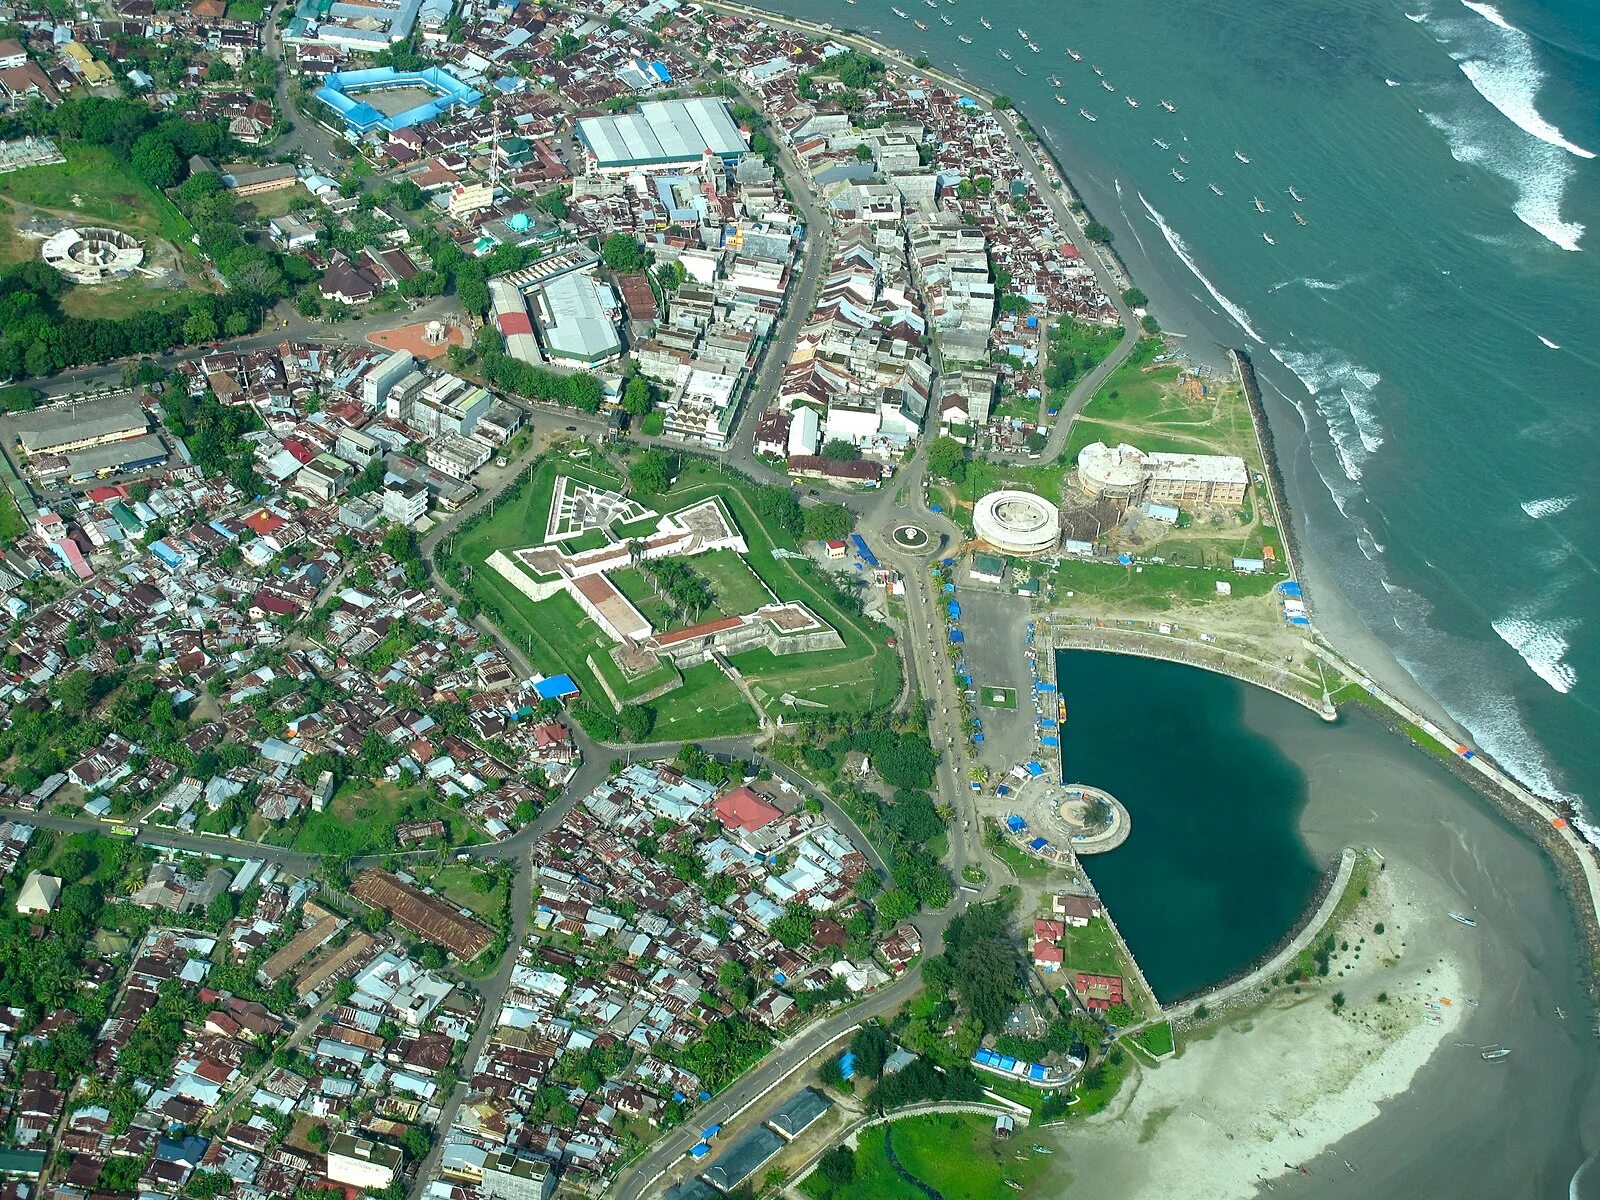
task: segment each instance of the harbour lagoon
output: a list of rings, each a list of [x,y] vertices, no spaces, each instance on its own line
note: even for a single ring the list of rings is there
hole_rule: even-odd
[[[1057,684],[1069,710],[1063,740],[1063,777],[1106,789],[1125,805],[1132,818],[1132,837],[1120,848],[1085,860],[1085,867],[1161,1003],[1168,1004],[1242,971],[1266,955],[1308,908],[1326,862],[1315,862],[1298,828],[1308,797],[1306,774],[1279,749],[1277,735],[1284,725],[1325,723],[1296,703],[1227,677],[1173,663],[1080,650],[1057,652]]]

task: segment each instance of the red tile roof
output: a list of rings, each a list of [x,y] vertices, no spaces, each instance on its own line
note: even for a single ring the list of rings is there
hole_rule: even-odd
[[[725,827],[737,828],[752,831],[759,829],[782,815],[780,811],[747,786],[740,786],[719,797],[714,806],[717,817]]]

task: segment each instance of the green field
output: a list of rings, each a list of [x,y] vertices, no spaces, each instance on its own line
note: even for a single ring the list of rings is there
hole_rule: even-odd
[[[1159,1057],[1171,1054],[1175,1048],[1174,1032],[1170,1022],[1162,1021],[1127,1037],[1126,1039],[1153,1056]]]
[[[477,864],[450,862],[431,870],[410,866],[420,881],[438,892],[452,904],[469,910],[474,916],[495,928],[503,928],[509,890],[508,875],[492,876]],[[495,885],[487,892],[477,890],[471,883],[475,877],[495,877]]]
[[[841,649],[781,656],[764,649],[741,653],[732,660],[765,705],[786,691],[842,711],[863,711],[886,706],[900,694],[900,657],[857,618],[842,612],[809,564],[773,558],[773,547],[796,550],[796,541],[784,531],[770,532],[757,518],[747,498],[755,484],[691,459],[669,493],[651,503],[659,511],[671,511],[715,495],[724,501],[751,550],[742,563],[732,552],[687,560],[697,571],[705,564],[707,577],[732,611],[744,612],[770,601],[757,579],[782,601],[800,601],[837,630],[846,644]],[[469,586],[481,603],[487,599],[509,616],[501,629],[542,671],[568,673],[599,703],[604,703],[586,657],[592,656],[615,693],[625,701],[656,686],[671,668],[628,684],[609,658],[610,643],[565,594],[534,604],[482,562],[495,550],[527,547],[543,539],[555,474],[564,473],[614,487],[618,479],[601,469],[553,457],[540,464],[530,485],[497,503],[493,514],[454,538],[454,557],[473,569]],[[660,740],[748,732],[757,726],[757,717],[725,677],[694,669],[685,673],[683,686],[650,703],[657,713],[652,739]],[[629,569],[612,578],[654,623],[665,609],[648,601],[650,590],[641,573]]]
[[[0,543],[11,544],[26,532],[27,527],[9,490],[0,486]]]
[[[1061,942],[1064,954],[1063,969],[1068,972],[1082,971],[1092,974],[1125,975],[1126,969],[1118,940],[1103,916],[1093,917],[1084,927],[1067,926]]]
[[[169,200],[132,175],[106,148],[69,144],[64,147],[65,163],[21,169],[5,176],[4,198],[12,204],[43,208],[65,217],[75,216],[169,242],[187,256],[193,253],[188,239],[193,228]]]
[[[369,785],[352,782],[343,785],[325,812],[306,812],[301,821],[268,831],[261,840],[309,854],[363,855],[397,850],[395,825],[410,819],[439,819],[445,822],[450,847],[484,839],[461,814],[428,798],[427,788],[415,785],[403,788],[392,783]]]
[[[721,549],[696,556],[688,563],[692,569],[707,581],[715,598],[717,610],[726,615],[745,615],[771,602],[771,596],[740,555],[730,549]]]
[[[1192,568],[1166,564],[1140,564],[1128,567],[1113,563],[1064,559],[1053,572],[1057,601],[1072,607],[1065,593],[1103,605],[1119,605],[1165,612],[1175,600],[1196,603],[1267,595],[1281,577],[1262,574],[1243,574],[1227,569]],[[1215,588],[1218,580],[1229,583],[1232,595],[1224,597]]]
[[[818,1200],[924,1200],[930,1194],[947,1200],[990,1200],[1011,1195],[1024,1195],[1045,1175],[1050,1159],[1031,1152],[1030,1145],[1019,1140],[1001,1141],[993,1135],[994,1119],[975,1114],[936,1114],[914,1117],[864,1131],[858,1141],[855,1178],[845,1186],[831,1190],[818,1171],[809,1176],[801,1190]],[[926,1191],[905,1179],[888,1157],[890,1144],[901,1171],[930,1190]]]
[[[1151,361],[1165,349],[1160,338],[1142,339],[1132,355],[1104,382],[1080,412],[1069,434],[1064,461],[1074,463],[1079,452],[1091,442],[1128,442],[1150,452],[1233,454],[1244,457],[1254,470],[1261,470],[1252,421],[1240,387],[1232,379],[1207,381],[1203,395],[1195,396],[1180,388],[1181,366],[1176,361],[1154,366]]]
[[[1004,710],[1015,710],[1017,706],[1017,694],[1015,688],[1005,687],[997,687],[990,685],[979,685],[979,702],[980,706]]]

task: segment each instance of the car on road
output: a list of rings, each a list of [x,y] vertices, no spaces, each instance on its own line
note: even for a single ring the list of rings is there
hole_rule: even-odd
[[[578,428],[574,425],[569,425],[565,427],[565,432],[576,432]]]

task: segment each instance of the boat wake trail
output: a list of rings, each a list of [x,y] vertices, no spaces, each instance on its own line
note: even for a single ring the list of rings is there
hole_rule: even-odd
[[[1574,495],[1560,497],[1549,497],[1522,502],[1521,507],[1528,516],[1536,520],[1557,515],[1571,506],[1578,497]]]
[[[1350,482],[1360,482],[1362,467],[1384,444],[1384,432],[1377,416],[1372,390],[1382,381],[1377,373],[1360,367],[1336,352],[1312,353],[1275,348],[1270,351],[1276,359],[1294,373],[1313,400],[1328,429],[1342,469]]]
[[[1495,632],[1522,657],[1529,667],[1554,690],[1563,694],[1570,692],[1577,682],[1577,671],[1564,660],[1571,647],[1567,637],[1580,623],[1574,619],[1541,618],[1532,608],[1521,608],[1491,623]]]
[[[1200,270],[1189,253],[1187,245],[1141,193],[1137,193],[1140,201],[1172,250],[1212,297],[1239,325],[1250,338],[1259,344],[1265,345],[1265,339],[1254,329],[1246,312],[1239,306],[1227,298]]]

